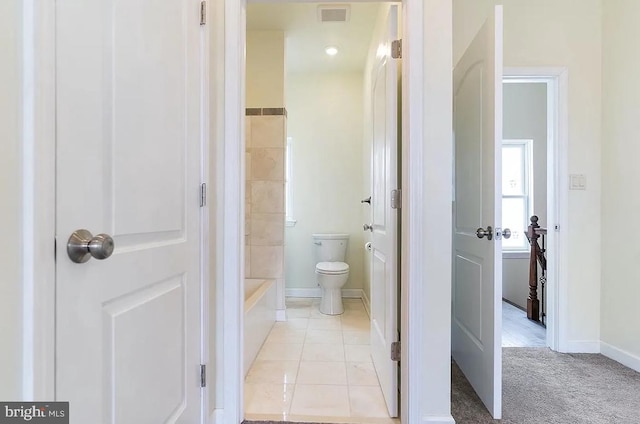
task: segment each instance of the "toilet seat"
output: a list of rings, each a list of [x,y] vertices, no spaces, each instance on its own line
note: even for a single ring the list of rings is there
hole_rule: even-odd
[[[344,274],[349,272],[349,264],[342,262],[320,262],[316,264],[316,272],[321,274],[330,275],[337,275]]]

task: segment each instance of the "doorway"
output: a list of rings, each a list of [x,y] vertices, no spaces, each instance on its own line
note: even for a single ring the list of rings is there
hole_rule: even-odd
[[[570,185],[566,159],[568,119],[568,78],[566,68],[504,68],[504,102],[514,97],[525,98],[531,113],[539,116],[534,119],[522,119],[524,109],[505,111],[504,139],[511,137],[545,141],[547,146],[536,148],[533,140],[530,160],[532,205],[528,210],[529,218],[526,222],[525,231],[533,231],[528,227],[533,224],[531,217],[538,216],[535,222],[539,228],[535,229],[538,245],[542,249],[546,267],[545,271],[538,260],[537,279],[532,279],[531,286],[537,287],[536,294],[540,305],[537,312],[523,300],[522,296],[530,297],[528,268],[530,263],[532,243],[525,237],[528,253],[524,255],[512,254],[514,267],[507,271],[505,263],[504,276],[515,276],[514,271],[519,265],[518,289],[503,280],[503,298],[513,301],[516,297],[519,311],[525,311],[526,321],[522,321],[522,314],[507,306],[508,310],[518,314],[518,319],[532,330],[538,334],[532,344],[538,344],[560,352],[566,351],[566,304],[567,300],[563,283],[566,279],[566,267],[559,266],[566,263],[567,254],[566,232],[562,229],[567,227],[567,191],[561,189]],[[522,279],[523,268],[522,257],[527,261],[526,280]],[[539,328],[543,323],[545,328],[544,341],[539,340],[543,336]],[[541,121],[547,121],[544,134],[541,125]],[[505,262],[509,261],[509,253],[505,253]],[[514,120],[507,124],[507,115]]]
[[[264,300],[254,300],[279,320],[271,327],[256,318],[251,310],[246,309],[244,326],[245,358],[244,410],[246,419],[326,420],[327,416],[344,423],[356,419],[388,419],[397,414],[397,398],[392,402],[396,411],[389,411],[379,380],[380,368],[374,365],[370,340],[372,321],[371,286],[370,258],[364,244],[373,238],[361,228],[363,223],[370,223],[377,198],[368,204],[360,201],[372,195],[372,145],[374,136],[371,87],[375,86],[376,60],[381,53],[377,37],[384,27],[391,6],[381,3],[363,3],[339,5],[267,3],[247,5],[246,113],[245,122],[246,157],[245,234],[245,290],[260,280],[268,281]],[[330,239],[343,239],[347,246],[345,258],[336,258],[337,263],[347,263],[349,275],[342,292],[344,311],[329,315],[319,312],[321,293],[316,274],[316,244],[329,243]],[[396,25],[398,20],[397,8],[393,8]],[[397,90],[397,79],[391,86]]]
[[[425,416],[442,418],[443,422],[452,422],[449,412],[450,398],[447,388],[449,379],[450,337],[447,331],[441,330],[450,323],[450,288],[445,285],[423,283],[427,273],[432,281],[448,281],[451,275],[450,258],[450,187],[446,184],[426,184],[425,181],[448,181],[451,159],[450,122],[451,89],[451,48],[438,48],[443,32],[451,34],[451,8],[447,2],[434,4],[420,0],[404,0],[403,5],[403,67],[402,126],[404,139],[402,145],[403,169],[402,224],[402,304],[401,331],[402,343],[400,367],[402,378],[401,416],[406,423],[420,420]],[[243,420],[242,365],[242,286],[238,282],[244,279],[243,249],[244,195],[244,68],[246,2],[215,3],[212,9],[216,22],[211,39],[214,69],[211,132],[216,142],[214,161],[217,178],[215,200],[219,206],[211,218],[210,238],[217,240],[211,269],[217,283],[213,294],[216,306],[215,325],[210,330],[212,344],[211,351],[216,351],[215,390],[210,390],[208,412],[214,422],[235,422]],[[430,54],[429,68],[425,67],[425,42],[435,42]],[[439,222],[439,227],[427,226],[428,222]],[[427,372],[431,379],[421,378]]]
[[[507,78],[503,82],[502,202],[503,226],[511,229],[511,238],[503,240],[502,249],[503,260],[502,299],[502,347],[546,347],[546,290],[547,286],[546,259],[549,253],[546,249],[547,213],[547,147],[553,144],[552,133],[547,129],[555,121],[554,110],[547,110],[549,97],[553,97],[553,88],[544,81],[539,82],[515,78]],[[531,264],[532,248],[535,248],[535,261]],[[535,272],[530,273],[533,265]]]

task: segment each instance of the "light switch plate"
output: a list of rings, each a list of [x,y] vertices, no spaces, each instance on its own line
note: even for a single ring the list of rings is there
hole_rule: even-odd
[[[583,174],[572,174],[568,177],[570,177],[570,190],[586,190],[586,176]]]

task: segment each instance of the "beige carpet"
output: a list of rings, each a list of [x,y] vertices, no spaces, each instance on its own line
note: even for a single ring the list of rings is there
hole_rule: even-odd
[[[503,348],[503,421],[493,420],[457,366],[452,363],[452,414],[458,424],[508,423],[512,424],[571,424],[575,423],[604,424],[640,424],[640,374],[601,355],[583,354],[559,354],[544,348]]]

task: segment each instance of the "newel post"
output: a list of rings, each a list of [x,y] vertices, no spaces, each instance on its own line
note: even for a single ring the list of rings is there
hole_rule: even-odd
[[[534,215],[530,219],[531,223],[528,227],[528,236],[531,248],[530,252],[529,283],[529,295],[527,301],[527,318],[539,322],[540,318],[539,309],[539,300],[537,295],[538,277],[538,239],[540,236],[536,230],[540,228],[538,224],[538,217]]]

